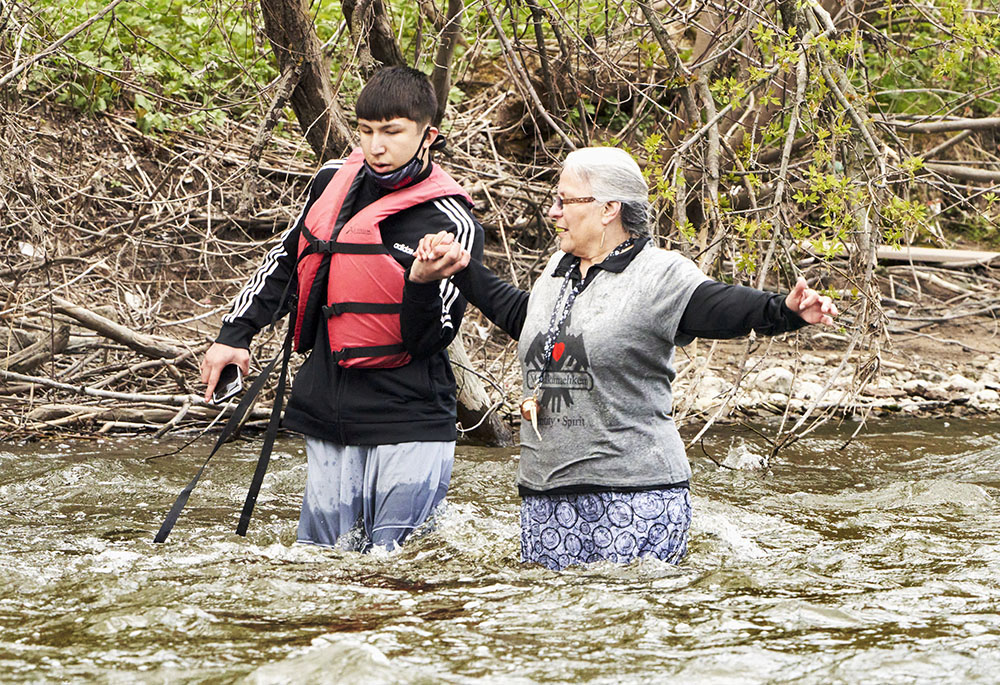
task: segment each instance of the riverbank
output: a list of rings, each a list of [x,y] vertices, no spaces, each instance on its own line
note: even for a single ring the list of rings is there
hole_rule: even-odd
[[[847,354],[848,337],[830,329],[809,328],[770,340],[700,341],[678,353],[678,412],[691,422],[719,414],[720,421],[790,414],[835,412],[847,416],[951,416],[1000,415],[1000,323],[991,317],[980,316],[938,322],[922,331],[891,336],[877,356],[864,349]]]
[[[73,228],[37,233],[22,227],[0,245],[0,383],[0,440],[28,440],[42,436],[91,437],[102,433],[187,434],[212,426],[220,411],[200,400],[197,365],[238,289],[246,282],[273,241],[298,211],[314,166],[291,141],[276,138],[262,162],[271,186],[255,198],[262,210],[248,213],[235,200],[245,191],[234,167],[251,154],[249,131],[229,128],[206,137],[187,132],[161,148],[121,115],[103,114],[82,130],[67,112],[46,110],[48,118],[26,134],[23,167],[35,169],[45,196],[60,197],[65,183],[50,167],[73,173],[85,191],[56,218],[49,206],[36,222]],[[865,320],[852,306],[857,269],[845,256],[821,259],[803,245],[794,251],[795,267],[817,288],[840,295],[838,329],[812,329],[774,340],[699,342],[677,353],[676,417],[687,429],[705,424],[821,412],[843,415],[898,414],[925,416],[1000,414],[1000,351],[995,294],[1000,287],[988,260],[967,259],[969,250],[995,250],[995,245],[960,244],[958,237],[930,239],[933,246],[963,250],[964,264],[933,262],[924,254],[911,256],[912,264],[880,253],[872,281],[883,295],[879,307],[888,335],[875,356],[870,335],[850,343]],[[459,148],[446,162],[474,195],[487,236],[486,261],[495,272],[525,288],[537,278],[553,249],[549,226],[512,205],[497,202],[492,190],[475,180],[483,161]],[[520,377],[510,338],[490,331],[489,323],[470,307],[464,329],[472,374],[487,379],[485,408],[493,406],[510,426],[519,423]],[[254,373],[278,352],[281,333],[255,340]],[[550,180],[541,171],[531,184],[517,186],[538,206],[550,195]],[[268,386],[246,427],[256,430],[265,424],[273,394]],[[168,197],[146,209],[154,178],[169,178]],[[170,160],[180,153],[202,160],[198,174],[172,168]],[[698,247],[669,232],[667,246],[699,257]],[[732,265],[723,261],[722,274],[733,275]],[[203,206],[200,194],[220,204]]]

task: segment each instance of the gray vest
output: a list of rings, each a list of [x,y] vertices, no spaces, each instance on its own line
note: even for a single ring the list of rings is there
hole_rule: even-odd
[[[518,484],[540,491],[561,487],[587,485],[616,488],[652,487],[689,480],[691,473],[682,442],[671,416],[674,346],[690,343],[676,332],[679,322],[694,289],[708,278],[684,256],[647,245],[620,274],[601,270],[578,296],[553,349],[540,393],[539,441],[528,421],[522,421]],[[526,397],[533,391],[543,364],[544,339],[564,279],[551,275],[564,254],[557,251],[532,289],[518,349]]]

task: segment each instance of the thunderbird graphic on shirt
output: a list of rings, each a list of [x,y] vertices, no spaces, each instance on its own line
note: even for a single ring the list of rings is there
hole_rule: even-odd
[[[539,390],[539,398],[542,407],[551,412],[562,412],[564,404],[567,409],[573,406],[573,392],[589,391],[593,390],[593,378],[589,370],[590,366],[582,336],[563,335],[559,337],[553,346],[550,358],[546,365],[544,357],[544,333],[539,333],[531,343],[525,359],[527,371],[527,387],[532,388],[536,387],[539,376],[544,370],[544,377]]]

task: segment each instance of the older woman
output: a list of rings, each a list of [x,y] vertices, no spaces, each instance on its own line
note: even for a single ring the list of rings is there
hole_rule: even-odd
[[[517,482],[522,501],[522,559],[555,569],[600,560],[624,562],[646,555],[677,564],[686,552],[691,513],[689,492],[690,466],[671,414],[674,349],[698,337],[729,338],[755,332],[767,335],[794,330],[809,323],[832,324],[837,308],[800,279],[787,296],[716,282],[703,275],[694,263],[677,253],[658,249],[650,242],[648,189],[637,163],[626,153],[616,148],[585,148],[568,154],[549,215],[554,221],[560,247],[528,294],[504,282],[474,261],[447,235],[426,236],[420,244],[404,290],[403,327],[418,318],[406,315],[407,309],[440,311],[438,279],[450,276],[468,300],[516,340],[523,372],[522,451]]]

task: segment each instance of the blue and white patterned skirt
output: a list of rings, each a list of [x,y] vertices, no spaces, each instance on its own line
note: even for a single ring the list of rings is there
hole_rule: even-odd
[[[650,556],[676,565],[685,556],[692,512],[689,489],[677,488],[631,492],[603,492],[579,494],[524,496],[521,507],[521,537],[522,561],[539,563],[553,570],[561,570],[570,565],[602,561],[627,563],[639,557]]]

